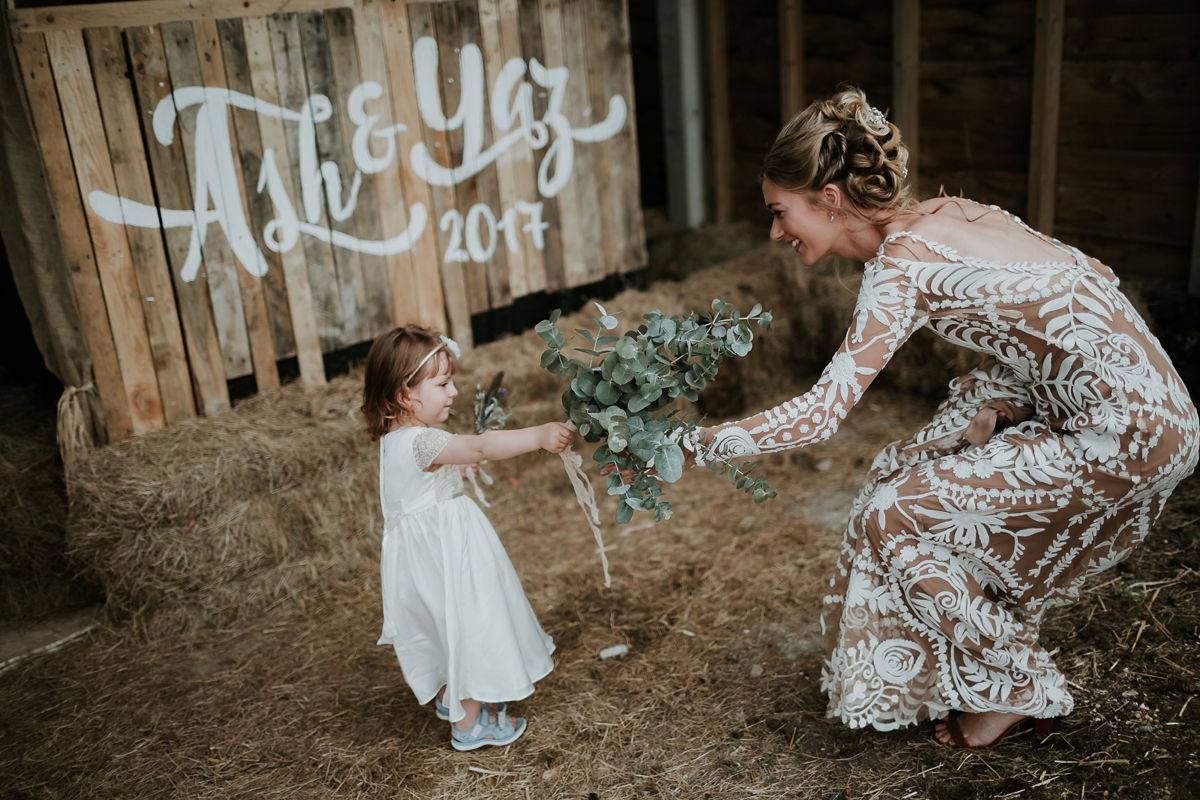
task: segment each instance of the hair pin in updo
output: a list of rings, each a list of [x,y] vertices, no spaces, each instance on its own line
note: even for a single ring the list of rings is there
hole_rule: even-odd
[[[868,116],[868,121],[874,126],[884,126],[888,123],[885,116],[878,108],[871,106]]]

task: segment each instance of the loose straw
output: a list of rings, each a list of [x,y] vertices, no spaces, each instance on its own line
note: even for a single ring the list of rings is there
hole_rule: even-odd
[[[574,489],[578,503],[586,518],[599,548],[604,574],[604,584],[606,588],[611,588],[611,578],[601,530],[599,526],[600,518],[593,488],[589,478],[582,468],[582,457],[570,446],[560,453],[565,469]],[[575,431],[575,425],[569,421],[565,424]]]
[[[95,444],[92,437],[88,411],[83,405],[87,400],[80,396],[95,390],[94,383],[90,382],[82,386],[70,386],[65,388],[58,402],[57,409],[57,438],[65,474],[68,479],[74,476],[75,469],[79,461]]]

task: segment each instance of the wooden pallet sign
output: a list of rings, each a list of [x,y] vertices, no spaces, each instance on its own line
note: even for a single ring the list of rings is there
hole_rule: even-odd
[[[253,374],[260,390],[278,386],[277,360],[295,356],[307,385],[324,383],[323,353],[371,339],[394,325],[415,322],[442,328],[470,347],[470,316],[530,293],[581,285],[644,265],[646,256],[640,204],[626,0],[145,0],[7,11],[75,285],[91,341],[106,343],[93,360],[113,439],[229,407],[228,380]]]

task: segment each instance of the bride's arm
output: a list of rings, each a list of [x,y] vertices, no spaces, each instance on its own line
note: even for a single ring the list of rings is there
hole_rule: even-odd
[[[866,389],[888,362],[896,350],[924,320],[919,292],[903,271],[886,257],[867,263],[852,323],[841,346],[812,390],[774,408],[743,420],[698,431],[706,437],[704,448],[723,458],[742,456],[798,447],[825,440],[834,434],[849,411],[861,398]]]

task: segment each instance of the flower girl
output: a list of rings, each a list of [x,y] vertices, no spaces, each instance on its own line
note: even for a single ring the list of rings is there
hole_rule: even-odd
[[[380,643],[393,645],[407,683],[422,705],[435,699],[438,717],[451,722],[451,745],[459,751],[512,743],[525,732],[525,719],[507,717],[505,702],[522,699],[533,693],[534,683],[552,671],[553,642],[540,626],[497,534],[476,504],[464,495],[459,466],[512,457],[543,449],[559,454],[569,445],[574,431],[560,423],[472,435],[454,435],[431,426],[445,421],[457,392],[454,383],[458,347],[453,341],[414,324],[386,332],[373,343],[367,358],[362,410],[372,439],[380,441],[380,494],[385,527],[381,555],[381,577],[384,618]]]

